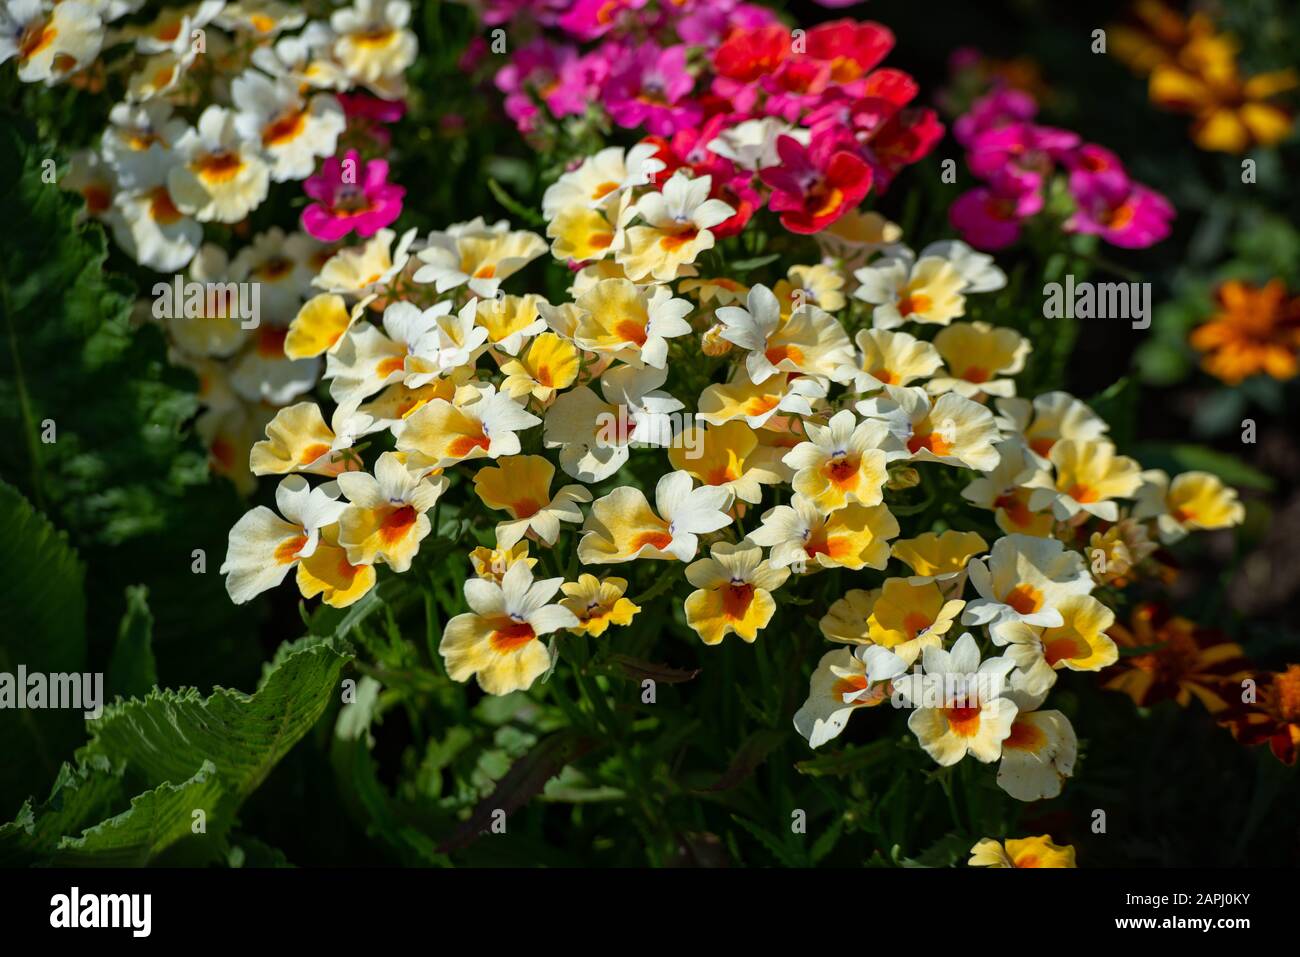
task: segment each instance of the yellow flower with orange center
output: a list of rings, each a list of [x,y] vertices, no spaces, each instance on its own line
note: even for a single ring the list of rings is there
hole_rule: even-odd
[[[535,454],[499,458],[495,466],[481,467],[474,477],[474,489],[487,507],[506,511],[513,520],[498,524],[496,531],[499,546],[507,549],[525,535],[531,535],[547,545],[554,545],[560,533],[562,522],[579,523],[583,518],[579,504],[591,501],[591,493],[582,485],[566,485],[552,496],[549,489],[556,469],[546,458]]]
[[[942,647],[942,637],[949,632],[965,605],[964,601],[956,599],[946,601],[938,585],[932,582],[915,586],[904,579],[890,578],[885,581],[867,619],[868,636],[871,641],[889,649],[910,666],[927,647]]]
[[[1145,484],[1138,491],[1132,518],[1139,520],[1155,517],[1161,540],[1166,543],[1178,541],[1192,531],[1226,528],[1241,524],[1245,516],[1245,510],[1235,490],[1225,485],[1217,476],[1202,471],[1191,471],[1179,474],[1171,482],[1167,474],[1158,469],[1141,473]]]
[[[975,398],[982,395],[1011,396],[1015,394],[1015,383],[1009,377],[1022,371],[1031,349],[1029,341],[1014,330],[977,321],[954,323],[941,330],[935,337],[933,345],[943,360],[946,374],[940,374],[927,383],[926,389],[934,394],[951,391],[968,398]]]
[[[1003,868],[1075,868],[1075,850],[1072,846],[1054,844],[1048,834],[1020,839],[1009,839],[1003,844],[991,838],[981,839],[972,849],[968,866]]]
[[[890,433],[885,422],[867,419],[859,422],[851,410],[842,410],[832,417],[825,427],[809,421],[804,426],[809,441],[801,443],[784,456],[782,462],[795,472],[792,484],[794,491],[806,497],[822,511],[828,513],[852,503],[870,506],[879,505],[883,499],[883,488],[887,477],[886,454],[882,447]]]
[[[771,548],[771,563],[778,568],[793,566],[796,572],[811,571],[829,567],[842,567],[856,570],[865,567],[880,569],[887,563],[889,552],[888,540],[898,535],[898,522],[886,506],[847,505],[828,515],[820,511],[810,499],[796,493],[790,505],[779,505],[763,513],[761,526],[749,535],[751,542]]]
[[[624,596],[628,583],[624,578],[612,577],[602,580],[593,575],[583,573],[576,582],[566,582],[561,586],[565,596],[559,603],[572,612],[579,622],[568,630],[574,633],[601,636],[611,625],[627,626],[642,608]]]
[[[914,572],[908,581],[913,584],[953,579],[964,570],[971,558],[987,553],[989,546],[979,533],[948,530],[941,533],[928,532],[913,538],[899,540],[893,544],[892,555],[907,565]]]
[[[1106,521],[1116,521],[1119,509],[1113,499],[1132,497],[1142,484],[1141,469],[1136,460],[1116,454],[1115,446],[1106,440],[1082,441],[1063,439],[1054,444],[1048,457],[1055,470],[1054,476],[1042,469],[1024,482],[1025,487],[1034,489],[1029,499],[1030,511],[1039,511],[1049,506],[1057,519],[1068,520],[1084,511]]]
[[[543,404],[549,402],[557,392],[566,389],[576,381],[581,363],[578,349],[571,343],[550,332],[545,332],[530,341],[528,348],[516,358],[511,358],[502,364],[501,370],[505,377],[501,390],[517,400],[529,394]]]
[[[339,544],[346,550],[348,559],[353,564],[387,563],[397,572],[407,571],[421,541],[433,530],[427,514],[450,483],[445,477],[423,478],[411,470],[391,453],[385,453],[378,458],[373,476],[366,472],[346,472],[338,477],[339,485],[350,504],[339,518]]]
[[[777,607],[772,594],[789,576],[788,568],[776,568],[763,558],[762,549],[748,541],[737,543],[718,542],[712,546],[709,557],[695,561],[686,568],[686,578],[696,589],[685,601],[686,621],[707,645],[718,644],[728,634],[735,633],[744,641],[752,643],[760,630],[769,623]]]
[[[674,469],[685,471],[702,484],[730,489],[740,501],[757,504],[762,498],[762,486],[779,484],[783,479],[773,449],[760,445],[758,434],[743,421],[736,420],[713,426],[689,426],[676,436],[668,452],[669,461]]]

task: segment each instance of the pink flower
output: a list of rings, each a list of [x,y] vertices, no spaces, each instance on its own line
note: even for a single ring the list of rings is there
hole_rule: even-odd
[[[976,187],[960,196],[949,209],[950,220],[964,241],[977,248],[985,250],[997,250],[1012,245],[1019,238],[1023,221],[1039,212],[1044,206],[1040,180],[1021,177],[1004,176],[996,178],[993,185]]]
[[[781,224],[791,232],[802,234],[816,233],[837,220],[850,209],[855,208],[868,193],[872,183],[872,168],[859,156],[842,146],[843,140],[833,136],[815,136],[807,149],[792,137],[783,135],[776,140],[780,165],[759,170],[760,179],[773,190],[768,208],[780,214]]]
[[[400,121],[405,114],[406,106],[402,100],[386,100],[363,93],[339,93],[337,98],[343,107],[349,131],[361,135],[385,148],[391,143],[391,134],[386,125]]]
[[[559,25],[566,31],[580,40],[593,40],[623,25],[630,18],[633,11],[639,10],[646,5],[647,0],[577,0],[558,20]]]
[[[302,228],[312,237],[325,242],[336,242],[354,230],[361,237],[368,237],[395,221],[401,213],[405,188],[386,182],[389,168],[387,160],[375,159],[363,164],[356,150],[349,150],[342,162],[336,157],[326,158],[318,172],[304,181],[304,191],[317,202],[310,204],[301,215]],[[348,179],[353,182],[344,182],[345,171]]]
[[[1076,195],[1088,192],[1093,181],[1099,180],[1105,183],[1107,188],[1117,193],[1127,189],[1128,177],[1122,162],[1114,152],[1095,144],[1085,144],[1065,157],[1065,163],[1070,172],[1070,191]]]
[[[1037,104],[1029,94],[1017,90],[1000,88],[992,91],[974,102],[966,113],[955,121],[953,128],[954,136],[963,147],[969,148],[979,135],[987,131],[1000,128],[1009,124],[1029,122],[1037,113]]]
[[[1097,235],[1107,242],[1123,248],[1144,248],[1162,240],[1170,233],[1170,222],[1175,216],[1175,209],[1160,193],[1126,179],[1122,184],[1104,177],[1092,177],[1081,182],[1082,189],[1075,193],[1073,179],[1070,187],[1077,204],[1077,211],[1065,225],[1066,231]]]
[[[694,85],[694,78],[686,69],[686,47],[681,44],[662,49],[652,42],[647,42],[628,51],[615,68],[602,93],[609,114],[617,124],[626,128],[643,127],[652,134],[668,136],[681,129],[698,123],[702,115],[700,107],[688,99]]]
[[[1056,162],[1079,145],[1079,137],[1072,132],[1030,123],[1012,123],[981,132],[969,146],[968,163],[973,173],[984,179],[1000,174],[1047,177],[1051,173]]]

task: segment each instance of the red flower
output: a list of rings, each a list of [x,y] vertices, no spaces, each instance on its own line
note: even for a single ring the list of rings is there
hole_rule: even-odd
[[[859,79],[884,59],[894,45],[894,36],[890,30],[881,24],[869,21],[861,23],[847,19],[819,25],[809,30],[806,40],[807,56],[830,63],[832,79],[839,83],[850,83]]]
[[[781,214],[780,221],[785,228],[794,233],[809,234],[822,230],[860,203],[869,191],[872,183],[872,169],[861,157],[842,147],[837,137],[815,135],[810,147],[805,147],[792,137],[782,135],[776,142],[781,165],[760,169],[760,179],[773,190],[768,207]]]

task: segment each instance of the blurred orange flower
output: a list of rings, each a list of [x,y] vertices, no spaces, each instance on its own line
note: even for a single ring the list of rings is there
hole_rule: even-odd
[[[1102,687],[1126,694],[1140,707],[1171,699],[1184,708],[1195,697],[1213,714],[1223,713],[1229,706],[1228,694],[1237,699],[1236,685],[1249,674],[1241,647],[1220,632],[1202,627],[1187,619],[1169,614],[1167,609],[1153,603],[1143,603],[1133,610],[1128,627],[1116,623],[1106,633],[1120,647],[1121,660],[1105,673],[1109,678]]]
[[[1275,279],[1261,287],[1234,280],[1223,282],[1215,292],[1220,309],[1191,333],[1189,340],[1193,347],[1206,354],[1201,363],[1205,370],[1227,384],[1235,385],[1253,374],[1264,372],[1276,379],[1289,379],[1297,374],[1297,353],[1300,349],[1300,297],[1289,297],[1281,280]]]
[[[1265,674],[1256,689],[1256,701],[1232,707],[1219,718],[1219,723],[1230,729],[1236,739],[1244,745],[1253,746],[1267,742],[1274,755],[1285,764],[1295,764],[1300,746],[1300,664],[1291,664],[1283,672]]]

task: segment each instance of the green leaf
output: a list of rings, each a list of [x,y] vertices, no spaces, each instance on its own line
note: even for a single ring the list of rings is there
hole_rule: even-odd
[[[882,763],[889,759],[894,742],[887,740],[881,740],[865,746],[847,748],[843,750],[796,763],[795,768],[802,774],[818,777],[823,776],[840,776],[860,771]]]
[[[214,847],[222,832],[213,826],[222,820],[216,813],[226,793],[213,763],[205,760],[194,775],[177,786],[165,783],[132,799],[130,809],[87,830],[78,837],[63,839],[54,855],[52,862],[59,866],[89,866],[137,867],[147,865],[182,841],[187,841],[197,852],[193,859],[199,861],[212,859]],[[203,830],[196,835],[195,828],[201,819]]]
[[[701,792],[713,792],[731,789],[742,783],[766,760],[768,756],[788,739],[789,735],[785,730],[763,729],[752,733],[740,746],[727,769],[714,783]]]
[[[143,697],[158,684],[152,648],[152,636],[153,618],[147,603],[148,589],[143,586],[135,586],[127,589],[127,611],[120,624],[117,642],[109,664],[108,689],[110,694],[126,697]]]
[[[494,198],[508,211],[524,223],[535,226],[544,225],[545,221],[538,211],[527,206],[510,195],[495,178],[489,178],[487,182],[488,187]]]
[[[30,673],[67,674],[84,671],[86,659],[84,584],[84,567],[66,539],[11,486],[0,481],[0,604],[6,620],[0,634],[0,672],[15,678],[20,664]],[[7,818],[25,798],[55,779],[62,760],[81,739],[82,713],[65,709],[18,709],[12,701],[0,711],[0,741],[5,742],[3,759],[0,763],[0,814]],[[20,695],[26,689],[13,688]]]
[[[47,800],[35,808],[26,801],[13,822],[0,826],[0,866],[19,866],[48,861],[49,853],[64,835],[76,834],[89,825],[110,815],[123,798],[120,774],[115,773],[107,759],[99,757],[79,767],[64,764]]]

